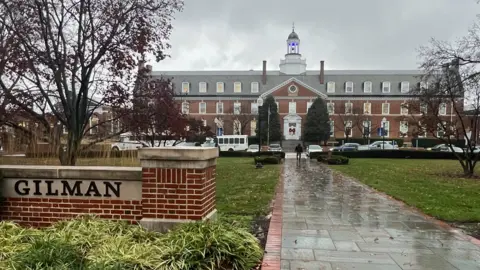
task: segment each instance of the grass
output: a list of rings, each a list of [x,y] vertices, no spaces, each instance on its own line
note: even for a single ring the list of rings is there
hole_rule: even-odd
[[[273,198],[275,187],[278,181],[280,173],[280,165],[268,165],[261,169],[255,169],[254,163],[252,158],[219,158],[217,165],[217,177],[216,204],[220,219],[237,222],[240,226],[248,227],[253,219],[258,216],[266,215],[269,209],[269,204]],[[76,165],[83,166],[141,166],[137,158],[105,158],[103,159],[79,159]],[[0,157],[0,165],[10,164],[21,165],[59,165],[58,159],[46,159],[15,157]]]
[[[350,159],[350,165],[342,166],[332,166],[333,169],[355,178],[372,187],[421,210],[425,213],[439,219],[451,222],[480,222],[480,179],[466,179],[458,177],[454,177],[450,175],[459,175],[463,172],[458,161],[446,160],[420,160],[398,159]],[[480,173],[480,169],[478,166],[476,171]]]

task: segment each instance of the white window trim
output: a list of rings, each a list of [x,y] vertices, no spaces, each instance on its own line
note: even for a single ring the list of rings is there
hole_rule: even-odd
[[[421,81],[419,84],[420,89],[421,88],[428,89],[429,84],[427,83],[429,82],[425,82]]]
[[[343,113],[348,114],[352,114],[353,112],[353,103],[351,102],[346,102],[345,105],[345,112]],[[351,107],[350,108],[350,112],[347,112],[347,107]],[[347,104],[351,104],[348,106],[347,105]]]
[[[182,93],[189,93],[190,91],[190,83],[188,82],[182,82]],[[187,89],[185,92],[185,86],[187,86],[186,89]]]
[[[335,93],[335,82],[331,81],[327,82],[327,93]]]
[[[310,101],[308,103],[307,101],[306,112],[307,114],[308,112],[308,111],[312,105],[313,103],[314,102]]]
[[[439,115],[443,115],[441,116],[447,115],[447,104],[445,103],[440,103],[439,106]],[[442,111],[442,106],[445,109],[443,110]]]
[[[334,102],[330,102],[327,104],[331,104],[332,110],[330,113],[328,110],[328,106],[330,105],[327,105],[327,112],[330,114],[335,114],[335,103]]]
[[[251,93],[258,93],[259,91],[259,83],[257,82],[252,82],[251,85]]]
[[[199,103],[199,113],[202,114],[206,114],[206,106],[206,102],[203,102],[203,101]],[[202,104],[204,104],[205,106],[205,111],[202,112],[201,107],[202,109]]]
[[[350,135],[348,136],[349,138],[353,138],[353,121],[349,120],[348,120],[344,122],[344,137],[347,137],[346,133],[347,127],[350,126]],[[347,124],[350,123],[350,125]]]
[[[409,81],[402,81],[401,84],[401,93],[408,93],[410,90],[410,85]]]
[[[182,109],[182,114],[188,114],[190,113],[189,108],[189,103],[188,101],[184,101],[183,100],[182,105],[181,111]]]
[[[420,106],[420,114],[426,114],[424,115],[428,114],[428,105],[425,103],[421,103]]]
[[[335,121],[334,120],[330,120],[330,137],[335,137],[335,123],[334,125]]]
[[[224,111],[223,102],[217,102],[216,105],[216,114],[225,114],[224,113]],[[219,110],[219,104],[223,105],[221,106],[222,108],[222,112],[220,113]]]
[[[242,91],[242,83],[240,82],[234,82],[234,93],[241,93]],[[237,86],[239,86],[239,91],[237,91]]]
[[[250,113],[256,115],[258,114],[258,104],[256,102],[252,102],[251,105],[250,110],[251,108]],[[255,112],[251,109],[254,107],[256,107],[256,112]]]
[[[402,103],[400,107],[400,114],[403,115],[408,115],[409,113],[408,103]],[[405,113],[403,113],[403,110],[405,110]]]
[[[199,82],[199,92],[202,93],[206,93],[208,91],[207,87],[207,83],[205,82]]]
[[[365,102],[363,108],[363,114],[367,115],[371,115],[372,110],[371,109],[371,103],[369,102]],[[366,105],[368,104],[370,108],[369,107],[369,111],[370,112],[366,113]]]
[[[385,137],[386,137],[388,138],[390,134],[390,121],[386,120],[388,121],[382,121],[381,124],[382,129],[384,126],[384,123],[388,124],[386,125],[385,125],[387,128],[387,133]]]
[[[389,81],[385,81],[383,82],[382,83],[382,93],[390,93],[391,91],[391,83]],[[388,88],[388,91],[385,91],[385,88]]]
[[[382,115],[390,115],[390,103],[382,103]],[[386,113],[384,113],[384,106],[385,104],[388,108],[388,112]]]
[[[239,102],[234,102],[233,107],[234,105],[233,110],[233,114],[236,115],[240,115],[241,113],[241,103]],[[236,109],[234,109],[238,106],[239,107],[238,114],[236,113]]]
[[[364,93],[371,93],[372,91],[372,82],[370,81],[365,81],[364,84]]]
[[[363,130],[362,131],[362,135],[368,137],[366,138],[370,138],[371,136],[371,132],[372,126],[371,122],[373,121],[369,120],[364,120],[362,123]],[[364,131],[365,127],[368,127],[369,131],[367,135],[364,134]],[[365,122],[366,123],[370,124],[367,126],[365,126]]]
[[[297,108],[296,104],[297,105],[295,101],[291,101],[289,102],[289,106],[288,108],[289,114],[296,114],[297,112]],[[291,111],[290,108],[291,108],[291,104],[294,104],[294,107],[295,111]]]
[[[348,93],[353,93],[354,91],[354,85],[352,81],[347,81],[345,84],[345,92]],[[348,91],[348,88],[351,87],[351,91]]]
[[[225,84],[222,82],[217,82],[216,85],[216,92],[219,93],[223,93],[225,89]],[[221,91],[219,91],[219,85],[221,85]]]
[[[400,121],[399,124],[399,132],[404,133],[405,133],[405,137],[409,136],[408,135],[408,132],[409,128],[408,121]],[[403,132],[402,129],[402,123],[406,123],[407,130],[405,131],[407,132]]]

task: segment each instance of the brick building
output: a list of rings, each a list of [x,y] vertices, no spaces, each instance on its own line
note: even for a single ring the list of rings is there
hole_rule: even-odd
[[[300,53],[300,38],[294,30],[287,37],[285,58],[280,61],[279,70],[266,70],[267,63],[263,60],[263,70],[237,71],[152,71],[152,76],[157,78],[162,77],[172,79],[180,102],[185,113],[202,120],[219,134],[240,134],[255,135],[256,117],[258,109],[257,99],[272,95],[276,98],[284,139],[296,140],[300,138],[307,111],[313,100],[319,96],[327,101],[331,117],[331,136],[337,138],[345,137],[345,132],[351,132],[350,137],[362,137],[364,130],[371,130],[371,136],[378,136],[377,127],[384,127],[388,132],[387,137],[391,138],[406,137],[407,141],[411,130],[403,117],[409,110],[401,106],[411,98],[409,91],[420,84],[421,71],[417,70],[325,70],[324,61],[320,61],[321,70],[306,70],[307,64]],[[449,117],[450,105],[445,105],[440,112]],[[290,132],[294,129],[295,133]]]

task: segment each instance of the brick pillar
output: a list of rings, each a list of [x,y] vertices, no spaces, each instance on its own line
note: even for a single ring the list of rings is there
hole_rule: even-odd
[[[140,223],[146,228],[157,231],[164,232],[171,228],[178,223],[210,219],[216,216],[215,198],[216,180],[216,159],[218,155],[218,149],[211,147],[162,147],[158,148],[140,148],[138,155],[141,163],[142,171],[142,219]]]

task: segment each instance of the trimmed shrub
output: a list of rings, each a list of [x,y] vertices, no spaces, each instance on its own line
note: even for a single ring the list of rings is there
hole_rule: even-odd
[[[329,157],[327,156],[321,156],[316,159],[320,162],[326,163],[332,165],[345,165],[349,163],[349,158],[343,156],[337,155],[333,155]]]
[[[393,159],[397,158],[424,159],[450,159],[457,160],[455,153],[449,152],[428,151],[424,150],[389,150],[367,150],[363,151],[341,152],[335,152],[335,155],[339,155],[350,158],[389,158]],[[320,156],[324,156],[328,155],[328,152],[321,152],[316,154],[316,159]]]
[[[276,156],[282,159],[284,159],[286,154],[284,153],[286,152],[277,152],[265,151],[255,152],[235,151],[231,152],[225,151],[219,153],[220,158],[221,157],[246,157],[265,156]]]
[[[97,151],[84,151],[80,152],[79,157],[80,158],[126,158],[126,157],[130,158],[137,157],[139,151],[135,150],[126,150],[124,151],[109,151],[105,152]],[[27,152],[26,154],[26,158],[58,158],[58,154],[49,152],[38,153],[36,152]]]
[[[439,144],[443,144],[444,142],[438,139],[432,138],[416,138],[411,140],[413,141],[411,142],[413,147],[425,148],[429,148]],[[465,147],[465,140],[461,139],[463,140],[452,140],[452,144],[458,147],[463,148]]]
[[[125,222],[109,221],[86,216],[74,220],[60,222],[48,228],[39,230],[33,229],[26,229],[10,222],[0,222],[0,269],[73,270],[115,270],[122,269],[165,270],[222,269],[249,270],[258,264],[263,256],[263,252],[257,239],[245,230],[232,225],[221,222],[206,222],[186,223],[165,234],[150,232],[137,225],[130,225]]]
[[[280,163],[280,159],[276,156],[255,156],[254,158],[254,162],[255,164],[261,162],[259,163],[266,164],[278,164]]]

